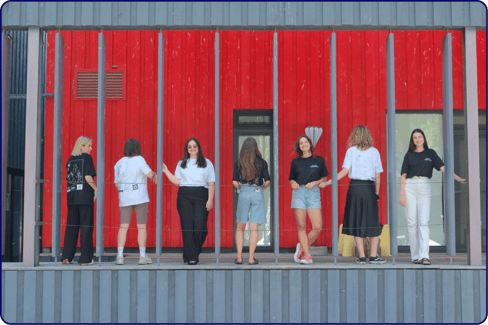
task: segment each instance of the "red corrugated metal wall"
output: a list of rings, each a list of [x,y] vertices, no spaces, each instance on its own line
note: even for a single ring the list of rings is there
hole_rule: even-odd
[[[317,154],[324,156],[330,171],[330,134],[329,31],[279,31],[278,35],[279,49],[279,73],[280,229],[280,247],[293,247],[297,240],[295,219],[290,208],[291,190],[287,180],[295,140],[310,125],[321,126],[324,132],[317,146]],[[127,71],[126,100],[108,100],[106,107],[106,146],[105,247],[115,247],[119,220],[117,193],[113,185],[113,166],[123,155],[123,144],[130,137],[139,139],[148,164],[156,171],[157,61],[157,31],[113,31],[104,33],[107,40],[107,70],[114,65]],[[185,140],[193,135],[200,140],[205,156],[214,161],[214,92],[215,64],[214,49],[215,33],[210,31],[165,31],[165,79],[164,162],[173,170],[181,157]],[[273,109],[273,31],[220,31],[220,41],[221,209],[221,235],[223,247],[233,247],[232,175],[233,155],[233,109]],[[340,168],[347,148],[346,141],[352,128],[358,124],[366,124],[371,131],[383,162],[382,184],[386,181],[386,56],[385,47],[386,31],[339,31],[337,35],[338,161]],[[395,31],[396,109],[442,109],[442,76],[441,41],[446,31]],[[65,42],[65,61],[63,135],[63,163],[67,160],[77,137],[83,134],[94,139],[92,156],[96,162],[96,100],[75,100],[74,68],[97,69],[98,32],[74,32],[62,31]],[[163,226],[163,247],[178,247],[182,245],[179,219],[176,209],[176,189],[164,177]],[[462,32],[453,30],[454,108],[463,109]],[[486,32],[478,32],[478,72],[480,109],[486,109]],[[52,132],[53,98],[46,98],[45,180],[52,180]],[[319,245],[331,246],[331,189],[322,189],[324,230],[317,241]],[[51,247],[52,186],[48,181],[44,186],[44,209],[43,246]],[[156,186],[149,186],[150,201],[148,220],[148,248],[155,245]],[[48,46],[47,93],[54,93],[54,32],[48,32]],[[339,225],[341,221],[348,179],[339,182]],[[381,192],[380,218],[383,223],[387,221],[386,188],[383,184]],[[209,236],[205,246],[214,247],[214,212],[209,215]],[[126,246],[137,246],[137,232],[130,229]],[[62,195],[62,224],[66,219],[66,198]],[[130,228],[137,228],[134,221]]]

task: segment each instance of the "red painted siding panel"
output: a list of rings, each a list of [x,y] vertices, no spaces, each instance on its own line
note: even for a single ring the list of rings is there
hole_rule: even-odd
[[[478,90],[478,103],[479,109],[483,109],[486,110],[486,31],[477,31],[477,58]]]
[[[321,126],[324,131],[315,151],[324,157],[330,171],[330,119],[329,42],[331,31],[280,31],[278,35],[279,49],[279,105],[280,247],[293,247],[297,240],[295,218],[290,208],[291,190],[288,182],[289,166],[294,157],[293,144],[308,125]],[[132,137],[140,140],[144,156],[150,166],[156,171],[157,97],[157,31],[111,31],[104,33],[107,43],[107,69],[114,67],[127,70],[127,96],[125,100],[111,100],[106,102],[106,142],[105,247],[115,247],[119,221],[118,196],[113,184],[113,166],[123,155],[124,141]],[[172,171],[182,156],[186,139],[193,136],[200,140],[204,154],[214,163],[215,65],[214,49],[215,33],[210,31],[165,31],[164,144],[164,161]],[[233,205],[231,184],[233,160],[233,109],[273,109],[273,31],[220,31],[220,46],[221,208],[221,242],[223,247],[233,247]],[[347,139],[352,128],[359,124],[366,124],[371,131],[383,162],[381,197],[386,198],[386,81],[385,47],[386,31],[341,31],[337,33],[338,165],[340,169],[347,147]],[[446,31],[395,31],[396,105],[398,110],[442,109],[442,40]],[[62,31],[65,42],[63,141],[63,163],[69,158],[75,140],[82,134],[94,139],[93,155],[96,166],[96,100],[75,100],[74,68],[97,68],[98,33],[94,31]],[[163,226],[163,247],[178,247],[182,245],[179,218],[176,209],[177,188],[164,177]],[[455,109],[463,108],[462,33],[453,30],[453,80]],[[477,34],[479,109],[486,109],[486,32],[480,30]],[[52,180],[52,138],[53,98],[46,98],[45,180]],[[331,246],[331,189],[322,189],[324,229],[317,241],[319,245]],[[44,185],[44,208],[43,246],[51,247],[52,184],[47,181]],[[155,244],[156,188],[151,182],[148,189],[151,200],[148,215],[148,248]],[[341,223],[348,183],[347,178],[339,183],[339,224]],[[48,32],[48,68],[54,65],[54,32]],[[214,212],[209,215],[209,236],[205,246],[214,247]],[[137,232],[134,220],[125,246],[137,246]],[[47,92],[54,92],[54,69],[47,69]],[[380,202],[380,221],[387,222],[386,199]],[[62,195],[62,224],[66,222],[66,196]],[[67,185],[63,182],[63,194]],[[65,226],[61,230],[63,240]]]

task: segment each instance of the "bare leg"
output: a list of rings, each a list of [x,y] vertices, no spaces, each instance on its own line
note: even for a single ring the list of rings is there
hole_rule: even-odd
[[[237,251],[237,259],[240,263],[242,260],[242,253],[244,242],[244,231],[246,227],[246,224],[244,223],[237,222],[235,238]]]
[[[363,238],[359,237],[354,237],[359,254],[359,257],[365,257],[363,241]]]
[[[139,247],[141,247],[145,248],[146,246],[147,237],[146,224],[137,224],[138,232],[138,241]]]
[[[259,238],[259,234],[258,230],[259,228],[259,224],[257,223],[250,223],[250,231],[251,229],[249,244],[249,262],[253,263],[254,259],[254,254],[257,244]]]
[[[376,237],[371,238],[371,243],[370,256],[372,257],[376,257],[377,255],[377,247],[379,242],[379,238],[378,236]]]
[[[120,224],[117,240],[117,243],[118,247],[124,247],[125,245],[129,224],[127,223],[122,223],[124,224]]]
[[[308,235],[307,237],[306,230],[306,210],[304,209],[299,209],[295,208],[292,210],[294,210],[297,226],[298,237],[301,247],[301,248],[305,254],[309,254]]]
[[[312,230],[309,232],[308,237],[308,246],[310,246],[315,242],[319,235],[322,229],[323,222],[322,218],[321,209],[307,209],[307,212],[312,224]]]

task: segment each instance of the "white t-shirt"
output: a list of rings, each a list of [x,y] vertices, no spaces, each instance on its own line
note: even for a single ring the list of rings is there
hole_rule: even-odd
[[[356,146],[349,148],[346,153],[345,159],[342,167],[349,169],[348,175],[350,179],[366,180],[370,180],[374,181],[376,177],[375,173],[383,172],[380,155],[376,148],[372,147],[364,151],[359,150]]]
[[[147,175],[151,170],[142,156],[135,156],[133,157],[124,157],[117,162],[114,167],[114,182],[118,184],[119,200],[119,207],[129,206],[149,202],[149,199],[147,189]]]
[[[213,165],[209,159],[205,158],[207,164],[206,168],[199,168],[197,164],[197,159],[192,159],[190,158],[187,162],[186,168],[181,168],[182,159],[179,161],[174,175],[178,178],[181,179],[180,186],[195,187],[202,187],[208,188],[208,182],[215,182],[215,174]]]

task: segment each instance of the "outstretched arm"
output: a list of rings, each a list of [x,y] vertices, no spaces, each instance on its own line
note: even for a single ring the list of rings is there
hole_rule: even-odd
[[[163,163],[163,172],[167,177],[170,181],[171,183],[177,186],[179,186],[181,181],[181,179],[180,179],[175,176],[168,170],[167,166]]]
[[[338,181],[344,177],[348,174],[349,170],[348,168],[343,168],[337,175],[337,181]],[[325,180],[318,185],[323,188],[332,184],[332,179],[329,180],[325,182]]]
[[[466,179],[464,179],[460,177],[456,174],[454,174],[454,179],[462,184],[465,184],[466,183]],[[441,166],[443,167],[440,167],[440,169],[444,174],[445,172],[445,166]]]

